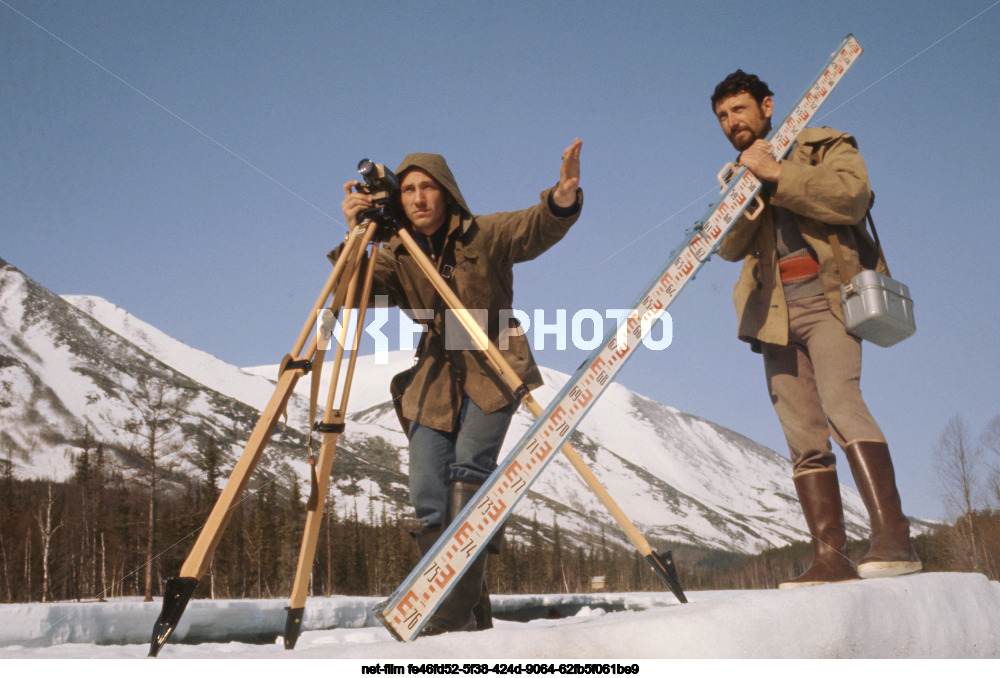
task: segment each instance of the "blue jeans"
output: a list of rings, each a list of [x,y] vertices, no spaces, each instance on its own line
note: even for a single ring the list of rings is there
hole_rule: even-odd
[[[457,429],[451,432],[438,431],[412,421],[409,431],[410,454],[409,477],[410,500],[415,509],[417,518],[424,527],[443,523],[451,479],[460,478],[482,483],[497,466],[498,455],[513,415],[519,405],[518,401],[487,416],[467,395],[463,396]]]

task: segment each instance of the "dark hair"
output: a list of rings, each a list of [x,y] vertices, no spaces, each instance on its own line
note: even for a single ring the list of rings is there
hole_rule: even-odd
[[[755,75],[746,73],[739,69],[729,75],[717,85],[711,98],[713,113],[718,101],[727,97],[744,92],[749,93],[760,105],[764,98],[773,95],[766,83],[762,81]]]

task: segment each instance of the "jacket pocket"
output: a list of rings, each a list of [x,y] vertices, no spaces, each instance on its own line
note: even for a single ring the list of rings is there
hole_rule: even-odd
[[[457,255],[451,273],[451,284],[465,308],[470,310],[477,309],[487,311],[491,308],[490,301],[495,297],[485,264],[485,259],[476,253],[472,252],[467,254],[463,253]]]

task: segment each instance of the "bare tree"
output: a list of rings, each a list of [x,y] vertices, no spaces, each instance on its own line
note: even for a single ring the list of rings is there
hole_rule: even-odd
[[[6,596],[4,600],[7,602],[13,602],[10,574],[8,568],[8,562],[6,548],[4,543],[2,530],[0,530],[0,573],[2,576],[5,586],[5,590]]]
[[[147,536],[144,589],[144,601],[153,601],[153,577],[157,498],[157,481],[162,472],[170,469],[169,458],[179,450],[183,443],[181,439],[180,418],[190,404],[194,394],[180,390],[161,379],[145,376],[138,379],[135,390],[128,397],[133,407],[133,415],[124,422],[109,422],[134,437],[136,453],[143,460],[145,467],[145,480],[148,490],[148,532]]]
[[[103,531],[100,534],[101,553],[100,562],[100,568],[101,572],[100,577],[100,587],[97,599],[103,602],[105,601],[105,595],[109,591],[107,582],[106,563],[106,556],[105,535]]]
[[[27,534],[25,540],[25,559],[24,564],[25,600],[30,602],[32,593],[32,581],[31,574],[32,570],[31,553],[31,529],[29,523]]]
[[[989,483],[992,498],[996,505],[1000,508],[1000,414],[989,422],[983,432],[980,439],[982,445],[984,449],[992,453],[992,457],[989,463],[990,468]]]
[[[957,532],[967,542],[962,549],[970,558],[972,568],[980,572],[978,540],[973,512],[981,498],[982,464],[983,449],[973,438],[963,418],[955,414],[947,423],[936,450],[936,459],[940,482],[948,508],[957,516],[956,524]],[[963,519],[966,526],[962,530]]]
[[[9,447],[5,453],[5,458],[0,459],[0,476],[3,480],[3,485],[0,491],[1,498],[0,503],[3,507],[3,512],[0,516],[0,567],[0,573],[5,584],[6,602],[13,602],[10,574],[8,567],[7,550],[3,540],[3,533],[7,529],[9,517],[14,513],[14,503],[13,486],[14,482],[13,469],[13,463]],[[0,449],[5,448],[4,441],[0,437]]]
[[[54,502],[52,485],[50,481],[47,490],[47,499],[35,516],[41,538],[41,551],[43,576],[42,583],[42,595],[41,602],[49,602],[51,598],[49,558],[51,550],[51,544],[53,536],[62,526],[62,522],[53,526],[52,508]]]

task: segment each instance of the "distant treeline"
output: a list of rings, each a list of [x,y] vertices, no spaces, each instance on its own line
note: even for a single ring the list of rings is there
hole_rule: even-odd
[[[216,498],[219,473],[208,464],[204,479],[184,481],[158,493],[155,521],[150,521],[149,487],[127,477],[95,445],[79,458],[73,478],[64,483],[15,479],[11,460],[0,459],[0,602],[13,603],[58,600],[87,600],[126,596],[162,596],[162,578],[177,575]],[[251,488],[235,509],[209,570],[196,591],[196,597],[238,598],[285,597],[291,590],[305,516],[304,502],[296,483],[276,479]],[[596,533],[588,547],[569,543],[558,526],[514,517],[503,552],[491,557],[488,580],[492,593],[589,592],[599,578],[606,591],[666,591],[639,553]],[[409,532],[414,526],[408,518],[385,513],[360,515],[355,511],[329,502],[317,549],[311,585],[313,595],[389,595],[403,580],[418,560]],[[769,588],[804,571],[811,559],[811,546],[801,543],[748,556],[672,544],[658,544],[658,550],[672,550],[682,585],[686,590]],[[1000,559],[1000,513],[982,510],[914,540],[926,571],[977,571],[998,580]],[[152,541],[153,575],[147,592],[144,571],[150,555],[150,524],[156,532]],[[849,543],[850,557],[860,559],[867,547],[865,541]]]
[[[15,479],[11,464],[0,460],[0,602],[87,600],[126,596],[146,596],[145,572],[150,530],[148,488],[116,470],[99,449],[82,457],[73,479],[64,483]],[[282,597],[290,594],[303,531],[305,498],[299,494],[297,483],[276,480],[250,488],[235,510],[217,548],[210,570],[201,581],[195,597],[237,598]],[[558,525],[542,526],[536,521],[513,517],[501,554],[491,556],[487,582],[494,593],[581,592],[591,590],[594,578],[601,578],[607,591],[664,589],[643,558],[598,534],[589,548],[567,543]],[[419,559],[410,533],[416,526],[412,519],[384,512],[359,515],[356,510],[336,506],[329,499],[316,550],[311,587],[312,595],[389,595],[405,578]],[[158,492],[149,597],[161,597],[163,577],[177,575],[219,492],[208,482],[190,481],[182,491]]]

